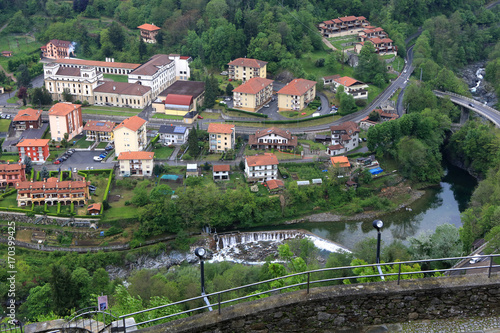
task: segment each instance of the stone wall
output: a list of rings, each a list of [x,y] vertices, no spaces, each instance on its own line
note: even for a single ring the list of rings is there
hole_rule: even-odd
[[[291,332],[358,332],[370,325],[397,323],[415,320],[491,316],[500,314],[500,276],[495,274],[490,278],[485,275],[471,275],[432,278],[402,281],[398,286],[397,281],[313,288],[308,295],[305,290],[276,295],[270,297],[236,305],[222,309],[220,316],[215,305],[214,311],[196,315],[164,324],[142,329],[138,332],[158,333],[163,332]]]

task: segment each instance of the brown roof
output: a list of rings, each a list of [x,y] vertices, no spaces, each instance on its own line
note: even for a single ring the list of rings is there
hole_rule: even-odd
[[[310,89],[317,84],[315,83],[317,82],[303,79],[294,79],[280,90],[276,93],[280,94],[293,95],[300,96],[304,94]]]
[[[136,83],[118,82],[107,81],[94,89],[94,92],[107,93],[112,93],[116,94],[127,95],[142,96],[149,92],[151,89],[150,87],[146,86]]]
[[[68,48],[71,44],[71,42],[69,41],[60,40],[56,39],[53,39],[48,42],[53,44],[57,47],[63,47]]]
[[[79,191],[86,189],[89,184],[91,183],[84,180],[80,181],[59,181],[58,178],[52,177],[44,181],[28,181],[20,182],[16,183],[16,189],[29,189],[33,190],[38,189],[44,189],[44,187],[55,187],[59,190],[68,189],[69,191],[74,190]]]
[[[134,69],[140,66],[140,64],[113,62],[99,61],[89,60],[77,59],[71,58],[69,59],[60,59],[56,61],[56,63],[65,64],[71,64],[85,66],[106,67],[121,68],[130,69]]]
[[[333,126],[330,127],[330,130],[333,131],[344,131],[349,134],[356,133],[354,132],[359,132],[359,128],[356,123],[355,123],[351,121],[347,121],[339,125]]]
[[[265,129],[261,129],[257,131],[256,130],[255,136],[258,138],[262,137],[266,135],[272,134],[276,134],[280,136],[285,138],[290,139],[292,138],[292,135],[290,131],[275,127],[270,127],[272,128]]]
[[[15,146],[18,147],[43,147],[47,145],[49,145],[48,144],[50,140],[48,139],[23,139]]]
[[[255,59],[247,58],[238,58],[228,63],[228,65],[239,66],[249,67],[256,68],[260,68],[264,67],[267,63],[267,62]]]
[[[230,170],[230,165],[214,165],[213,167],[213,171],[216,172],[229,172]]]
[[[81,108],[81,104],[74,104],[67,102],[62,102],[55,104],[49,111],[49,116],[55,115],[56,116],[64,116],[68,114],[74,110]]]
[[[247,156],[246,157],[246,161],[249,167],[255,166],[274,165],[278,165],[279,163],[277,158],[274,154],[270,153],[264,153],[263,155]]]
[[[157,54],[152,57],[145,63],[140,66],[130,73],[130,74],[137,75],[147,75],[149,76],[155,74],[158,70],[161,67],[172,62],[168,55],[164,54]]]
[[[116,123],[111,121],[102,121],[90,120],[88,121],[87,121],[83,129],[89,131],[90,131],[111,132],[116,125]]]
[[[59,67],[58,72],[57,70],[56,75],[69,76],[81,76],[80,68],[68,67]]]
[[[118,160],[152,160],[154,156],[155,152],[141,151],[132,151],[128,152],[121,152],[119,155]]]
[[[272,84],[273,84],[274,81],[272,80],[259,77],[254,77],[243,84],[234,89],[233,92],[244,93],[252,94],[256,94],[268,86]]]
[[[234,125],[230,124],[228,124],[210,123],[208,127],[208,133],[214,133],[231,134],[233,131],[235,127]]]
[[[331,162],[333,166],[345,167],[349,167],[351,166],[349,161],[347,157],[345,156],[335,156],[330,158]]]
[[[100,212],[101,208],[101,204],[99,203],[96,203],[89,205],[87,210],[89,211],[92,210],[99,210]]]
[[[351,86],[355,84],[364,84],[363,82],[359,81],[347,76],[343,76],[345,77],[342,77],[334,79],[334,81],[342,85],[347,87]]]
[[[328,80],[333,80],[341,77],[340,76],[339,74],[338,74],[334,74],[336,75],[327,76],[323,77],[323,79]]]
[[[153,24],[150,24],[146,23],[139,26],[137,28],[142,30],[153,31],[160,30],[161,28]]]
[[[132,116],[122,121],[119,125],[115,127],[114,131],[115,131],[120,128],[125,127],[131,130],[136,131],[143,125],[147,122],[143,119],[137,116]]]
[[[14,163],[12,164],[6,163],[8,164],[0,164],[0,172],[8,171],[17,170],[25,169],[25,165],[23,164]]]
[[[28,108],[24,110],[20,110],[14,118],[13,121],[38,121],[41,116],[41,114],[42,110],[35,110],[31,108]]]
[[[272,190],[275,189],[279,188],[284,186],[284,184],[282,180],[273,180],[275,179],[266,181],[268,189]]]
[[[354,21],[357,20],[357,17],[353,16],[348,16],[344,17],[340,17],[339,19],[344,22]]]
[[[337,145],[330,145],[328,148],[331,150],[339,150],[344,148],[344,146],[340,144],[335,144]]]

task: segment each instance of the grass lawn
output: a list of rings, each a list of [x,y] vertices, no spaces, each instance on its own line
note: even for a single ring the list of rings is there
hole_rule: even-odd
[[[325,172],[321,172],[328,167],[323,163],[287,163],[280,166],[285,167],[288,172],[292,174],[293,173],[297,174],[300,180],[309,180],[317,178],[323,178],[328,174]]]
[[[229,179],[230,180],[217,181],[216,183],[218,187],[222,190],[235,189],[238,187],[247,186],[243,172],[239,171],[232,171],[234,172],[230,172]]]
[[[108,142],[100,142],[97,146],[96,148],[103,149],[108,145]]]
[[[10,126],[11,120],[9,119],[0,119],[0,132],[8,132]]]
[[[17,199],[17,193],[14,193],[10,195],[5,197],[6,198],[1,199],[0,204],[1,207],[12,208],[17,208],[17,202],[16,197]]]
[[[0,65],[8,72],[8,61],[11,59],[15,59],[18,57],[20,57],[39,49],[43,44],[39,42],[35,41],[34,37],[28,36],[1,35],[0,38],[0,50],[8,50],[13,52],[13,56],[8,58],[6,57],[0,57]]]
[[[248,114],[243,112],[233,111],[224,110],[224,112],[227,116],[234,117],[251,118],[253,117],[259,119],[267,119],[267,118],[255,116],[251,115],[253,114]]]
[[[222,156],[222,154],[209,154],[204,156],[203,155],[203,160],[208,161],[219,161]]]
[[[234,123],[238,126],[255,127],[261,127],[272,126],[285,129],[296,128],[302,128],[306,126],[311,126],[326,125],[331,123],[336,120],[340,119],[342,117],[339,115],[332,115],[332,117],[326,117],[317,119],[313,118],[306,122],[297,123],[292,120],[288,123],[284,124],[266,124],[262,122],[242,122]]]
[[[115,82],[123,82],[127,83],[128,81],[128,76],[126,75],[107,74],[106,74],[103,74],[103,76],[105,79],[109,79]]]
[[[183,116],[170,115],[158,113],[155,113],[152,118],[165,119],[183,120]]]
[[[125,108],[109,107],[110,108],[104,107],[85,107],[87,108],[82,108],[82,113],[85,114],[109,115],[119,116],[130,117],[136,115],[142,111],[138,109]]]
[[[219,113],[207,112],[201,112],[200,114],[203,118],[210,119],[218,119],[220,118],[220,114]]]
[[[297,141],[301,144],[304,144],[309,145],[311,150],[322,150],[326,149],[325,145],[319,142],[315,142],[312,140],[299,140]]]
[[[244,155],[248,156],[257,155],[255,154],[269,153],[271,152],[277,156],[278,160],[298,159],[301,159],[301,155],[299,154],[287,153],[281,152],[277,150],[274,151],[258,150],[251,149],[247,146],[246,145]]]
[[[3,152],[5,153],[1,153],[1,159],[7,161],[13,162],[17,162],[19,159],[19,154],[17,153],[9,153]]]
[[[153,156],[157,159],[168,159],[172,154],[175,148],[163,147],[155,149],[152,151],[156,154]]]
[[[20,99],[16,96],[14,96],[8,99],[7,100],[8,103],[18,103],[16,102]]]
[[[87,148],[91,146],[94,142],[95,141],[87,141],[85,136],[78,140],[77,143],[72,147],[77,148]]]
[[[346,49],[347,48],[352,48],[355,46],[353,45],[349,45],[345,46],[342,44],[351,43],[355,43],[358,41],[357,34],[356,35],[348,36],[343,36],[328,38],[332,45],[339,50],[342,50],[342,48]]]

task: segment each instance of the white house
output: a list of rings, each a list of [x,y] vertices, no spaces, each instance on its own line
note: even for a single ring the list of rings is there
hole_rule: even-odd
[[[264,153],[263,155],[247,156],[245,159],[245,175],[248,182],[255,181],[266,181],[278,178],[278,165],[279,163],[277,158],[274,154],[270,153]]]
[[[351,121],[348,121],[336,126],[331,126],[331,145],[327,149],[327,155],[333,156],[341,154],[356,148],[359,143],[359,128],[357,124]]]
[[[160,142],[166,145],[175,144],[182,144],[186,143],[189,133],[189,128],[182,126],[165,125],[161,125],[157,133],[160,135]]]

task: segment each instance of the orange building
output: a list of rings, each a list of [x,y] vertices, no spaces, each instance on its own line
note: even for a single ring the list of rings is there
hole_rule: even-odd
[[[14,186],[16,182],[21,182],[26,180],[25,175],[25,165],[21,163],[17,163],[13,164],[8,163],[6,164],[0,164],[0,187],[5,188],[3,187],[10,186]]]
[[[27,129],[37,129],[42,127],[42,120],[41,116],[42,114],[42,110],[35,110],[31,108],[28,108],[24,110],[20,110],[14,118],[12,122],[14,127],[19,131],[23,131]]]
[[[56,39],[51,39],[46,45],[41,47],[42,55],[43,57],[53,59],[58,59],[67,58],[71,55],[75,56],[74,55],[74,48],[73,44],[69,41],[60,40]]]
[[[162,28],[160,28],[153,24],[147,24],[147,23],[136,27],[141,30],[140,31],[141,38],[142,38],[144,42],[149,43],[156,43],[156,36],[161,29]]]

